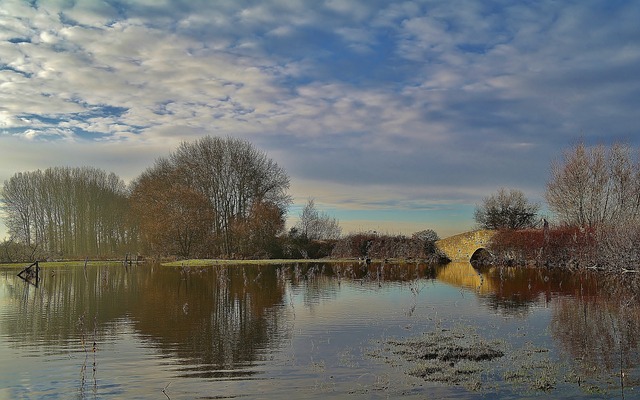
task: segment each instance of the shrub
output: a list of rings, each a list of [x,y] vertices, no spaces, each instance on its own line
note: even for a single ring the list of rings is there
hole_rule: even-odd
[[[572,227],[556,227],[548,230],[546,234],[542,229],[512,230],[501,230],[493,238],[489,248],[498,263],[515,264],[521,265],[533,262],[540,265],[555,266],[566,266],[577,267],[591,265],[597,259],[598,249],[595,229]]]
[[[372,232],[361,232],[348,235],[339,240],[333,250],[332,257],[337,258],[364,257],[380,259],[395,258],[409,258],[424,259],[430,261],[439,261],[433,245],[433,240],[424,239],[419,235],[413,235],[411,238],[403,235],[383,235]]]

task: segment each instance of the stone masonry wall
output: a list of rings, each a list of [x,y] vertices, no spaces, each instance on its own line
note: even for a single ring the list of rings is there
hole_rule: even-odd
[[[477,231],[466,232],[435,242],[437,248],[447,256],[452,261],[469,261],[476,250],[486,247],[493,236],[496,232],[492,230],[475,230]]]

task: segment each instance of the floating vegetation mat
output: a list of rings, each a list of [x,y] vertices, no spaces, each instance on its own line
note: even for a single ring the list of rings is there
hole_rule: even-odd
[[[442,330],[430,332],[418,337],[400,341],[391,339],[387,343],[391,352],[410,362],[411,368],[406,372],[410,375],[434,382],[439,382],[454,385],[462,385],[471,390],[478,390],[482,385],[482,374],[488,370],[486,364],[505,355],[504,345],[503,341],[494,341],[490,342],[482,339],[475,333],[462,330]]]
[[[378,343],[382,347],[368,355],[399,367],[404,367],[407,374],[427,381],[449,385],[461,386],[471,391],[498,390],[499,386],[508,387],[512,390],[530,392],[549,392],[555,388],[559,380],[566,382],[566,377],[563,378],[557,364],[549,359],[548,349],[539,348],[527,343],[523,348],[515,349],[502,340],[488,340],[481,337],[472,329],[464,327],[453,329],[439,329],[419,336],[401,340],[393,339]]]

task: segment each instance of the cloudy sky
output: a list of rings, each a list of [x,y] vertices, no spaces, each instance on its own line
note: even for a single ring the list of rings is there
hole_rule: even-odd
[[[285,168],[291,178],[291,193],[296,201],[289,214],[293,219],[308,198],[314,198],[318,207],[340,220],[345,232],[373,229],[390,233],[410,233],[430,227],[443,236],[473,228],[473,206],[502,186],[523,190],[531,200],[542,203],[550,162],[578,140],[591,144],[623,141],[640,146],[640,2],[631,0],[521,1],[261,0],[2,0],[0,4],[0,183],[17,172],[60,165],[100,167],[131,181],[158,157],[168,155],[179,143],[210,135],[247,139]]]

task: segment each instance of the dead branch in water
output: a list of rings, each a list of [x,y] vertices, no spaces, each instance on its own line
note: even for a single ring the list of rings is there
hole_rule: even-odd
[[[37,261],[36,261],[30,265],[22,270],[18,275],[18,276],[26,282],[30,283],[37,287],[38,287],[39,276],[39,272],[40,268]],[[33,281],[35,278],[35,284]]]

